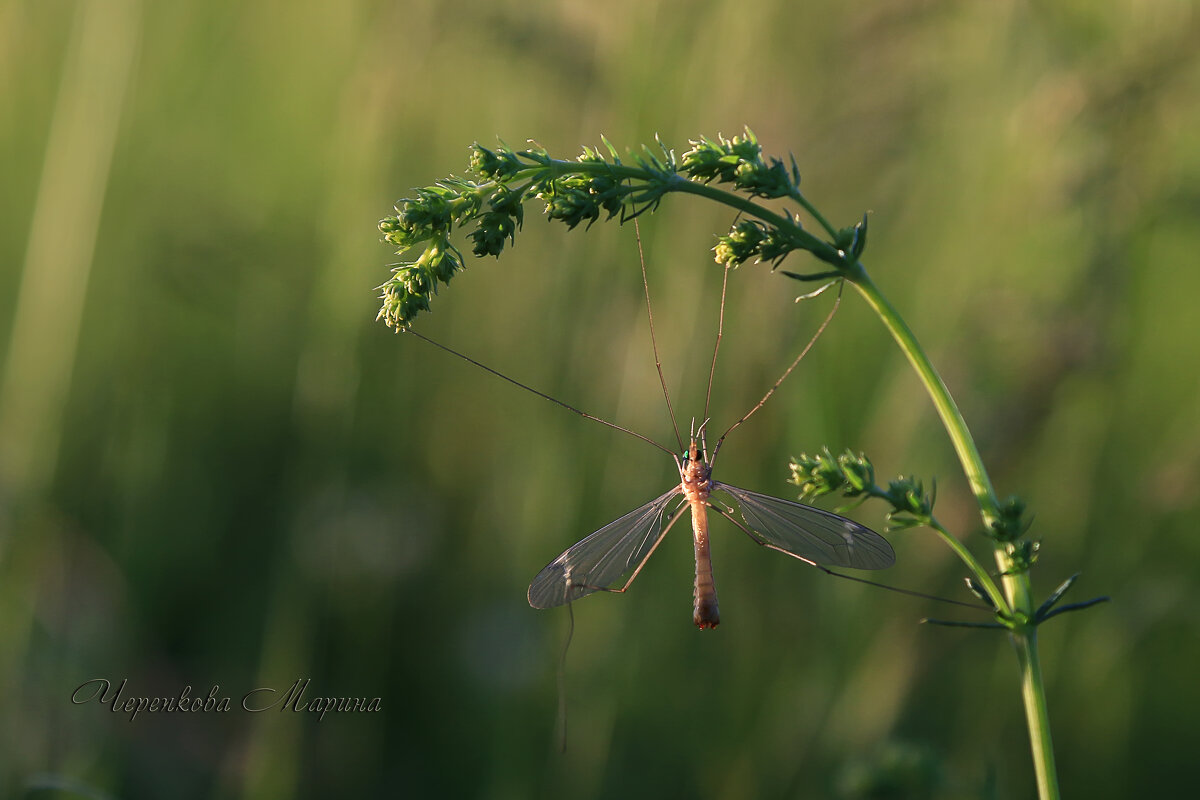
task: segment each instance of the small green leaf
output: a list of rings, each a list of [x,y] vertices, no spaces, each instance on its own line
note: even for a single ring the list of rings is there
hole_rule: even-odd
[[[1051,611],[1036,621],[1040,623],[1059,614],[1082,610],[1111,600],[1108,596],[1101,596],[1092,599],[1059,607]]]
[[[854,228],[854,234],[851,241],[848,253],[850,262],[854,262],[858,261],[865,247],[867,239],[867,215],[864,214],[862,222],[857,224]]]
[[[1075,573],[1063,582],[1047,599],[1037,610],[1034,615],[1035,620],[1043,618],[1071,587],[1078,578],[1081,573]]]

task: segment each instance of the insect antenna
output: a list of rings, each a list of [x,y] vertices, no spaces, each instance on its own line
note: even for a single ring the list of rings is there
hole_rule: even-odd
[[[763,406],[811,349],[830,323],[840,306],[842,286],[840,283],[838,292],[833,306],[817,330],[795,359],[766,393],[745,415],[735,422],[720,436],[715,446],[709,464],[713,463],[726,437],[735,429],[747,420]]]
[[[596,422],[641,440],[653,446],[674,457],[675,453],[651,438],[599,417],[590,414],[516,380],[484,364],[409,328],[400,328],[402,332],[412,335],[454,356],[478,367],[516,386],[564,408],[582,417]]]
[[[683,444],[667,387],[657,346],[648,282],[643,246],[638,223],[634,219],[634,227],[638,250],[649,322],[649,328],[655,362],[663,393],[676,437],[679,450],[683,451]]]
[[[693,417],[692,424],[692,428],[691,439],[699,438],[700,442],[700,450],[702,459],[707,462],[706,428],[707,425],[710,420],[706,418],[697,429],[694,419]]]

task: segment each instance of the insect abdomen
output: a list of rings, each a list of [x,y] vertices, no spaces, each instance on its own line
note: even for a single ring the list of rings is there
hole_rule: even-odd
[[[699,629],[714,628],[719,624],[719,609],[712,567],[707,525],[706,507],[700,503],[692,506],[696,569],[694,596],[694,623]]]

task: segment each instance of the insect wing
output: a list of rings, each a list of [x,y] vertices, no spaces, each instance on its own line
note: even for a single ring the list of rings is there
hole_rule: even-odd
[[[891,545],[880,535],[856,522],[827,511],[799,503],[764,495],[729,485],[714,482],[714,489],[725,492],[737,501],[744,521],[753,537],[762,544],[778,549],[804,560],[821,565],[870,570],[887,568],[895,562],[895,555]]]
[[[659,540],[663,515],[669,503],[681,490],[674,486],[670,491],[608,524],[570,547],[538,573],[530,584],[527,597],[531,607],[542,609],[561,605],[605,588],[646,559]]]

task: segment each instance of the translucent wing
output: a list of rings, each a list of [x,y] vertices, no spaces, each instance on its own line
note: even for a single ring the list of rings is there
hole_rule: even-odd
[[[726,484],[714,483],[714,489],[724,492],[736,499],[749,533],[759,543],[819,565],[871,570],[889,567],[896,561],[893,549],[883,537],[862,525],[833,513],[799,503],[760,494]]]
[[[528,601],[533,608],[548,608],[564,604],[608,587],[631,569],[636,569],[646,560],[666,532],[660,532],[663,515],[669,503],[681,491],[677,485],[661,496],[613,521],[570,547],[536,575],[528,590]]]

